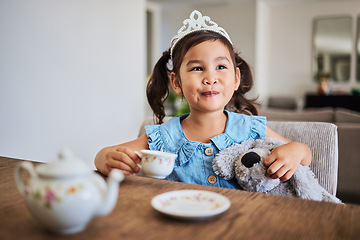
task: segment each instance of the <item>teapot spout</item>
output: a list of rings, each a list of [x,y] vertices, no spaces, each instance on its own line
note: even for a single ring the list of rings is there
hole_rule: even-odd
[[[119,170],[117,169],[113,169],[110,174],[107,181],[107,190],[105,194],[104,195],[102,202],[96,212],[95,215],[100,216],[106,215],[110,213],[113,209],[117,201],[119,188],[119,184],[122,180],[123,182],[124,177],[123,173]]]

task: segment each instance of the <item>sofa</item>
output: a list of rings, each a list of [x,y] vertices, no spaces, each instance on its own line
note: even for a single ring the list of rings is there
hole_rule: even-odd
[[[337,196],[344,201],[360,204],[360,112],[357,112],[341,108],[320,108],[297,110],[289,110],[270,108],[259,108],[259,115],[266,116],[269,121],[299,121],[322,122],[328,122],[333,123],[337,126],[338,134],[339,167],[338,174],[338,183]]]

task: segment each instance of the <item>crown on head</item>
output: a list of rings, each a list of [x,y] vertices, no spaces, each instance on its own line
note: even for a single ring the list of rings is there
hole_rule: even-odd
[[[171,60],[172,56],[173,50],[176,45],[182,38],[191,33],[197,31],[212,31],[220,34],[226,38],[232,45],[232,42],[227,32],[223,28],[218,26],[218,24],[211,20],[209,16],[202,16],[202,15],[199,11],[195,10],[190,14],[190,19],[185,19],[183,22],[184,25],[179,29],[177,33],[171,40],[170,45],[171,45],[170,52]]]

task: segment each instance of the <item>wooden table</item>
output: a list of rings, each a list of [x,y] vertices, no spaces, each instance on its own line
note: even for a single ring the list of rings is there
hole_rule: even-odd
[[[41,225],[33,219],[26,207],[23,199],[15,186],[14,177],[14,168],[21,160],[0,157],[0,190],[1,194],[0,201],[0,239],[111,239],[138,239],[142,240],[153,239],[202,239],[206,240],[213,239],[339,239],[360,239],[360,206],[348,204],[345,205],[305,200],[295,198],[248,192],[243,191],[173,182],[128,175],[121,184],[117,204],[113,211],[109,215],[93,219],[83,232],[72,235],[56,235],[43,229]],[[224,195],[230,199],[232,204],[229,210],[213,218],[202,221],[194,222],[175,219],[168,217],[157,212],[151,207],[150,202],[153,197],[164,192],[182,189],[199,189],[213,191]]]

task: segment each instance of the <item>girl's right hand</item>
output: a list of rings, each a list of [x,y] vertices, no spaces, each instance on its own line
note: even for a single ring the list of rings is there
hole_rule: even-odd
[[[137,154],[130,148],[126,146],[118,145],[116,146],[107,147],[103,149],[96,155],[95,160],[95,164],[97,168],[101,173],[105,175],[109,175],[110,171],[115,168],[121,170],[126,175],[138,173],[140,169],[137,165],[141,160]]]

